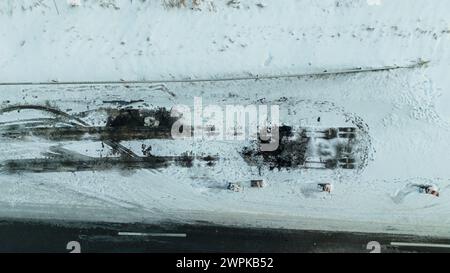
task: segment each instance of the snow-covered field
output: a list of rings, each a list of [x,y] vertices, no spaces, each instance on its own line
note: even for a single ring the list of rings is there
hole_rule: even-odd
[[[80,6],[72,7],[64,1],[5,1],[0,4],[0,82],[170,80],[301,74],[361,67],[404,66],[420,59],[430,61],[426,67],[366,73],[292,78],[210,82],[164,83],[165,89],[156,84],[16,85],[0,85],[0,101],[3,107],[14,104],[54,105],[72,114],[104,107],[107,100],[144,100],[133,107],[172,106],[179,103],[192,104],[194,96],[201,96],[204,104],[254,104],[260,102],[280,104],[282,122],[300,126],[346,126],[360,120],[368,127],[368,165],[359,172],[350,170],[296,170],[268,171],[261,174],[268,182],[268,187],[235,193],[224,189],[229,181],[246,181],[260,175],[241,160],[236,145],[224,142],[195,141],[188,143],[149,141],[156,152],[169,153],[185,146],[193,151],[215,153],[227,158],[212,168],[187,168],[171,167],[159,170],[0,174],[0,216],[116,221],[199,220],[250,226],[392,232],[449,236],[450,218],[450,156],[449,87],[450,3],[446,1],[397,0],[363,1],[250,1],[200,1],[199,7],[186,0],[186,7],[170,7],[169,1],[80,1]],[[28,138],[28,143],[2,138],[0,160],[38,157],[53,144]],[[91,156],[109,153],[100,143],[85,140],[84,144],[65,142],[63,146]],[[436,184],[440,190],[439,198],[412,190],[411,184]],[[331,195],[311,190],[315,183],[332,182],[335,188]],[[104,125],[104,117],[88,117],[84,120],[92,125]],[[130,141],[121,143],[137,153],[141,143]],[[1,122],[12,118],[10,113],[1,115]]]
[[[449,5],[447,1],[405,0],[286,0],[282,2],[262,0],[228,1],[224,0],[199,0],[201,9],[190,9],[192,0],[185,0],[187,7],[170,8],[162,4],[173,0],[98,0],[80,1],[80,6],[72,7],[64,0],[45,0],[21,0],[0,2],[0,35],[1,39],[0,64],[0,81],[5,82],[24,81],[28,82],[57,80],[61,81],[138,80],[205,78],[250,74],[258,75],[289,74],[336,69],[357,66],[380,66],[396,64],[400,65],[420,58],[432,60],[434,64],[448,64],[448,38],[450,34],[448,18]],[[208,3],[213,3],[214,9],[210,9]]]

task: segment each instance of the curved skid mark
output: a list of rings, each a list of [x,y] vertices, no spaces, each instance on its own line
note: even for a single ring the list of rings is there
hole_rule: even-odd
[[[52,108],[47,106],[35,105],[15,105],[4,108],[0,109],[0,114],[13,111],[27,109],[38,110],[48,112],[53,114],[57,116],[65,117],[69,120],[74,120],[80,123],[84,127],[89,127],[90,125],[81,119],[73,116],[65,112],[58,109]],[[106,140],[103,142],[113,149],[119,151],[123,155],[127,157],[137,158],[139,156],[119,143],[110,140]]]

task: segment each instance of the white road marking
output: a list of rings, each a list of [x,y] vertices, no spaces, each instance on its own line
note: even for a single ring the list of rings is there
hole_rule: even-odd
[[[450,248],[450,244],[440,244],[422,243],[414,243],[396,242],[393,242],[389,243],[393,246],[397,246],[412,247],[422,247],[439,248]]]
[[[187,237],[187,234],[185,233],[150,233],[132,232],[118,232],[118,235],[121,236],[142,236],[161,237],[178,237],[183,238]]]

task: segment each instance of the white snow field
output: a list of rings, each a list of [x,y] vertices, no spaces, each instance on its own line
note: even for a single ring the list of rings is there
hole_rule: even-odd
[[[189,142],[149,140],[156,154],[177,153],[181,150],[218,154],[224,159],[212,168],[197,167],[183,168],[173,166],[159,170],[62,172],[54,173],[0,173],[0,217],[6,217],[128,222],[135,221],[208,221],[220,224],[281,228],[400,233],[450,237],[450,104],[450,16],[450,2],[445,0],[424,1],[420,0],[338,1],[325,0],[243,1],[185,1],[186,6],[174,7],[176,0],[82,1],[75,7],[65,1],[22,1],[0,2],[0,108],[17,104],[52,105],[73,115],[104,107],[107,100],[143,100],[132,107],[138,108],[192,104],[194,96],[201,96],[204,104],[279,104],[281,121],[296,126],[329,127],[363,124],[366,129],[367,165],[361,170],[274,170],[261,173],[246,165],[239,153],[244,143],[213,142],[198,140]],[[157,81],[302,74],[316,73],[361,67],[406,66],[419,60],[430,61],[425,67],[351,74],[251,80],[114,84],[64,84],[18,85],[10,83],[89,81]],[[54,143],[33,138],[22,140],[0,137],[0,160],[41,157]],[[61,143],[63,147],[88,155],[104,156],[111,152],[99,142],[83,140]],[[269,184],[263,189],[245,188],[242,193],[224,190],[228,182],[249,180],[262,176]],[[439,198],[412,190],[413,184],[436,184],[441,192]],[[46,115],[31,111],[0,114],[0,123],[13,119]],[[333,182],[333,194],[310,191],[316,183]],[[92,125],[104,125],[107,119],[101,115],[84,115],[83,120]],[[124,141],[123,145],[138,153],[142,141]]]

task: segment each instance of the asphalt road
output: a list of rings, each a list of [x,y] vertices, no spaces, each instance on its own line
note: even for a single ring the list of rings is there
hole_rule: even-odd
[[[293,230],[241,228],[218,226],[201,223],[192,225],[167,223],[158,225],[95,223],[1,220],[0,225],[0,252],[47,252],[68,253],[73,251],[111,253],[117,252],[164,253],[168,252],[185,253],[199,252],[204,253],[222,252],[229,253],[237,252],[242,253],[263,253],[336,252],[355,252],[368,253],[372,251],[389,252],[450,252],[450,239],[446,238],[417,237],[413,236],[358,233]]]

